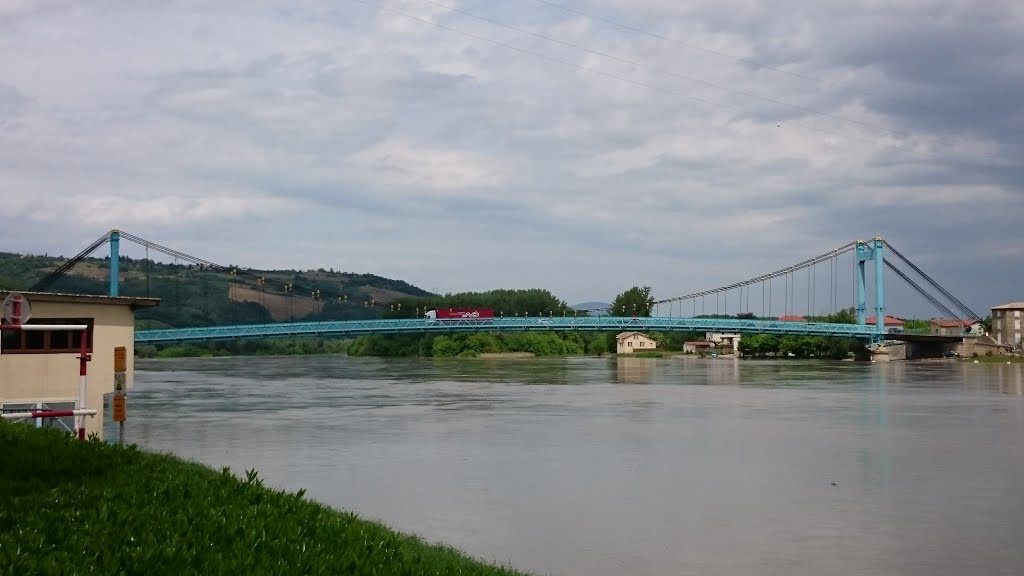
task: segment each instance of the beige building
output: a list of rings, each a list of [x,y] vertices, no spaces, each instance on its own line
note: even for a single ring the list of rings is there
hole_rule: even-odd
[[[710,352],[714,345],[713,343],[705,341],[692,341],[688,342],[685,342],[683,346],[683,353],[689,353],[696,354],[704,352],[705,353]]]
[[[620,354],[629,354],[638,351],[656,350],[656,343],[646,335],[639,332],[624,332],[616,335],[616,351]]]
[[[951,336],[961,336],[965,333],[976,335],[982,335],[984,332],[981,322],[966,320],[937,318],[930,320],[930,331],[932,335]]]
[[[1001,344],[1020,348],[1024,334],[1024,300],[998,306],[992,308],[992,327],[991,336]]]
[[[738,349],[741,334],[735,333],[705,332],[705,340],[713,343],[717,349],[725,348],[732,349],[734,354],[738,354]],[[720,350],[719,353],[723,353],[725,352]]]
[[[97,433],[102,437],[104,410],[104,397],[114,391],[114,349],[120,346],[126,347],[126,385],[129,390],[133,383],[134,329],[134,311],[139,308],[157,306],[159,299],[39,293],[21,293],[29,300],[31,316],[26,324],[55,325],[83,324],[88,326],[88,352],[91,358],[87,366],[87,393],[84,409],[97,409],[97,415],[85,417],[86,434]],[[8,413],[44,409],[62,410],[79,409],[79,354],[82,331],[18,331],[4,330],[0,336],[0,411]],[[73,429],[74,417],[28,420],[38,426],[52,426]],[[0,303],[7,297],[8,292],[0,291]]]

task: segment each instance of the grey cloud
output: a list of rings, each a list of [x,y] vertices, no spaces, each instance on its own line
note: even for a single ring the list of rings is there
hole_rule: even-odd
[[[93,62],[37,39],[39,29],[68,24],[55,12],[20,18],[0,41],[0,69],[13,70],[3,81],[21,94],[42,94],[45,105],[20,109],[28,128],[15,139],[0,130],[0,174],[29,184],[25,193],[48,203],[81,192],[76,181],[141,200],[175,187],[191,193],[270,195],[305,207],[302,217],[168,224],[131,232],[213,260],[255,266],[338,267],[387,275],[449,290],[509,286],[543,286],[570,300],[606,299],[634,283],[651,282],[659,298],[707,288],[773,270],[859,237],[884,234],[980,309],[1002,298],[1023,279],[1019,268],[999,266],[999,252],[1019,225],[1023,132],[1004,136],[1022,116],[1011,95],[1021,93],[1020,35],[997,3],[952,15],[941,26],[921,7],[871,14],[862,2],[822,4],[791,2],[735,10],[715,2],[690,4],[617,1],[625,21],[740,53],[749,48],[756,60],[836,81],[852,73],[852,82],[830,88],[599,25],[581,26],[579,18],[533,2],[459,4],[477,13],[687,75],[927,139],[935,147],[923,156],[909,154],[900,140],[884,153],[855,138],[831,146],[827,135],[801,128],[800,123],[874,140],[878,131],[555,47],[411,0],[400,8],[467,31],[678,92],[652,91],[419,24],[397,29],[371,6],[256,3],[233,8],[230,25],[214,33],[207,22],[227,14],[208,5],[151,7],[119,12],[113,25],[103,10],[80,6],[73,26],[83,46],[106,56]],[[66,93],[13,65],[9,42],[24,44],[40,59],[32,65],[57,77],[70,65],[80,69]],[[66,237],[38,240],[47,251],[71,252],[103,231],[82,231],[69,213]],[[27,225],[0,232],[5,249],[35,250]],[[999,148],[989,156],[952,145],[979,136],[997,139]],[[398,166],[394,157],[361,165],[352,158],[376,148],[414,166]],[[688,100],[686,94],[745,109],[739,112]],[[145,43],[109,31],[143,30]],[[961,270],[989,279],[983,288],[968,282]],[[71,136],[53,117],[77,121]],[[926,188],[941,190],[942,200],[928,203]],[[952,203],[949,194],[988,194]],[[841,109],[862,100],[868,112]],[[5,90],[0,86],[0,115],[6,110]]]
[[[28,104],[29,100],[19,92],[17,88],[8,84],[0,83],[0,122],[4,121],[8,121],[20,115]]]

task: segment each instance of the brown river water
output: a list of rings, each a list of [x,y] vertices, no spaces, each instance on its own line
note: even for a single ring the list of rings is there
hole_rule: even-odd
[[[270,486],[308,492],[309,497],[488,560],[541,574],[582,576],[621,575],[1024,575],[1024,365],[974,364],[968,361],[871,363],[680,358],[374,359],[327,356],[148,360],[137,362],[136,385],[128,399],[127,441],[239,472],[254,467]]]

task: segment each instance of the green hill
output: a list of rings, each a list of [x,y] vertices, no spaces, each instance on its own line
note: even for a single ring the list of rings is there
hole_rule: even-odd
[[[160,307],[138,311],[137,318],[139,328],[180,327],[306,320],[310,321],[379,318],[398,300],[414,297],[430,297],[435,295],[406,282],[373,275],[323,270],[307,270],[205,269],[195,265],[166,263],[122,257],[120,261],[120,294],[126,296],[147,296],[161,298]],[[65,258],[0,252],[0,289],[26,290],[66,262]],[[108,294],[109,258],[86,258],[66,275],[47,287],[46,291],[82,294]]]

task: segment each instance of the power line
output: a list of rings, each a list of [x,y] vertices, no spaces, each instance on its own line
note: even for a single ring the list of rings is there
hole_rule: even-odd
[[[566,66],[664,93],[679,96],[720,108],[733,110],[745,113],[754,118],[775,122],[777,121],[764,115],[754,114],[742,107],[722,104],[675,90],[665,88],[644,82],[605,72],[564,60],[471,33],[397,10],[386,7],[370,0],[353,0],[363,4],[375,4],[381,11],[413,20],[442,29],[461,34],[474,39],[540,58]],[[790,122],[799,125],[808,130],[856,140],[871,144],[878,144],[879,141],[807,125],[800,120]],[[912,151],[915,156],[919,154]]]
[[[886,134],[901,135],[906,135],[906,132],[898,132],[877,124],[853,119],[765,96],[756,93],[733,89],[716,83],[658,67],[646,65],[636,61],[561,40],[483,16],[476,15],[469,11],[432,0],[419,0],[425,3],[443,8],[472,18],[499,26],[521,33],[527,34],[554,43],[576,49],[643,69],[706,85],[735,94],[742,95],[798,110],[878,130]]]

